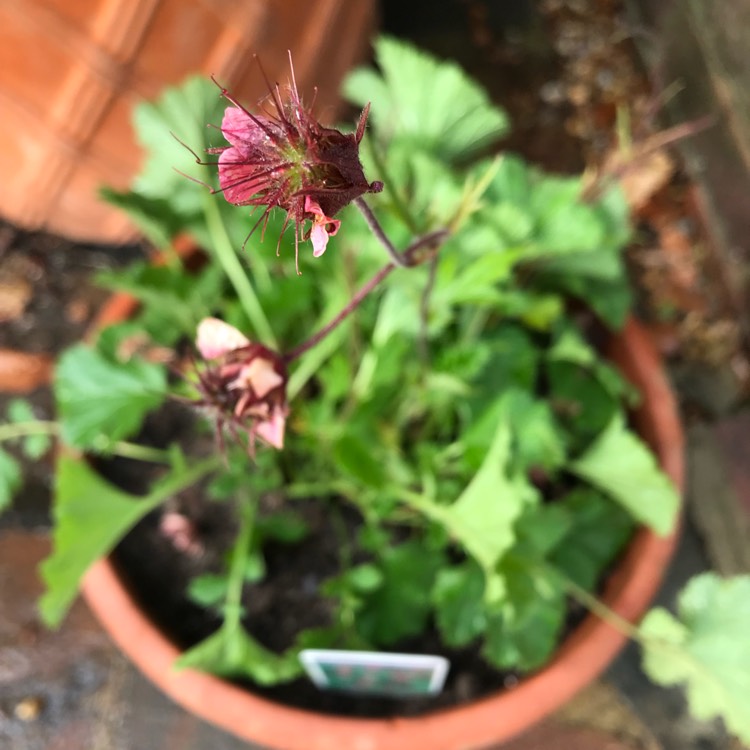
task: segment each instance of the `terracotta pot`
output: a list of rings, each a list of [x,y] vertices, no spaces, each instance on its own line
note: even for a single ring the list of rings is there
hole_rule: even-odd
[[[265,93],[265,85],[252,58],[256,52],[262,59],[271,80],[288,80],[287,49],[292,51],[301,92],[311,95],[313,86],[319,86],[319,113],[333,116],[342,77],[364,51],[374,20],[375,0],[106,0],[4,0],[0,5],[0,175],[0,215],[27,229],[43,228],[72,239],[105,242],[121,241],[135,232],[123,214],[102,202],[96,194],[102,183],[124,190],[138,170],[142,155],[131,128],[131,109],[138,100],[156,97],[166,85],[177,83],[191,73],[213,74],[246,102],[254,102]]]
[[[51,381],[53,366],[53,358],[47,354],[31,353],[2,348],[0,352],[0,393],[27,394],[42,386],[46,385]]]
[[[191,670],[176,672],[171,666],[180,653],[136,605],[108,559],[95,563],[84,578],[83,593],[93,611],[119,647],[153,682],[184,708],[244,739],[272,748],[289,750],[467,750],[489,746],[515,736],[568,701],[579,690],[595,679],[609,664],[625,643],[625,636],[591,614],[563,643],[552,662],[546,668],[523,680],[515,687],[465,705],[416,717],[385,719],[344,718],[318,714],[277,704],[216,677]],[[620,336],[614,339],[611,356],[626,376],[641,392],[643,401],[635,417],[639,431],[653,447],[663,468],[681,490],[683,481],[683,437],[676,404],[657,354],[645,329],[631,319]],[[622,618],[634,623],[642,616],[656,592],[676,542],[676,534],[661,538],[645,528],[639,530],[607,583],[601,600]],[[114,296],[97,321],[101,325],[113,323],[132,313],[138,303],[123,294]]]

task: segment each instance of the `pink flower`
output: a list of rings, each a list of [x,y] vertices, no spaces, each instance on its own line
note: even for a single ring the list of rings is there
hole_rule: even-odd
[[[313,246],[313,253],[314,257],[318,257],[324,253],[328,242],[329,237],[336,234],[340,226],[341,221],[332,219],[325,215],[320,206],[315,200],[308,195],[305,199],[305,211],[313,215],[313,221],[310,236]]]
[[[285,90],[269,84],[270,106],[255,115],[240,104],[223,88],[222,95],[233,105],[226,109],[220,129],[230,145],[208,150],[219,155],[219,183],[225,197],[230,203],[265,207],[255,228],[260,224],[266,225],[270,211],[277,206],[288,213],[284,228],[292,221],[295,226],[295,252],[298,257],[299,241],[311,239],[315,258],[323,254],[329,237],[337,231],[340,222],[331,218],[346,205],[367,192],[379,192],[383,186],[381,182],[367,183],[359,157],[359,145],[365,130],[369,106],[363,111],[355,133],[346,134],[322,125],[300,99],[292,67],[290,83]],[[305,230],[307,220],[312,225]]]
[[[240,430],[248,434],[250,451],[254,446],[255,436],[259,437],[274,448],[282,449],[286,417],[288,412],[286,401],[286,367],[279,354],[246,338],[239,330],[216,318],[205,318],[197,327],[196,346],[206,365],[199,373],[198,389],[201,395],[198,406],[209,410],[216,420],[219,430],[225,426],[238,438]]]

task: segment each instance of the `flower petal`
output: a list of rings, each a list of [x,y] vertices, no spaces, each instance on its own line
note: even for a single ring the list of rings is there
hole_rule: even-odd
[[[285,414],[279,409],[275,409],[269,420],[258,422],[255,427],[255,433],[270,445],[279,450],[283,449],[284,434],[285,426]]]
[[[283,383],[285,379],[277,373],[270,361],[261,357],[255,357],[248,365],[244,366],[235,380],[228,385],[230,389],[251,387],[257,399],[263,399],[269,392]]]
[[[268,137],[267,133],[263,126],[270,129],[273,125],[261,116],[255,116],[255,120],[238,107],[226,107],[221,126],[222,134],[231,145],[237,147],[241,153],[246,151],[251,147],[256,147],[263,143]]]
[[[314,257],[320,257],[325,251],[329,237],[334,235],[338,232],[341,222],[326,216],[318,202],[308,195],[305,199],[304,212],[313,214],[310,236],[313,246],[313,253]]]
[[[251,343],[239,330],[217,318],[205,318],[199,323],[196,334],[196,347],[204,359],[214,359]]]

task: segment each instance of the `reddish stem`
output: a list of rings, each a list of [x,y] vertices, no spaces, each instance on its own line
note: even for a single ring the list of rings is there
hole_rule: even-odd
[[[392,262],[385,266],[357,291],[348,304],[340,311],[336,317],[316,333],[289,352],[283,355],[283,359],[287,364],[295,360],[322,340],[340,325],[349,315],[353,313],[362,302],[396,267]],[[420,249],[438,244],[447,234],[447,230],[437,230],[415,240],[403,253],[401,258],[406,266],[414,266],[420,262],[415,260],[414,256]]]

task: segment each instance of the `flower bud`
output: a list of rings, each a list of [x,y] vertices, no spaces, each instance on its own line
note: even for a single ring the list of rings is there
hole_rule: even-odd
[[[260,344],[251,342],[237,329],[216,318],[206,318],[199,324],[196,337],[196,346],[206,364],[199,372],[198,388],[202,396],[197,405],[210,411],[220,429],[225,426],[236,436],[241,432],[246,432],[252,450],[256,436],[275,448],[282,450],[286,417],[288,412],[286,397],[287,372],[284,362],[279,354]]]

